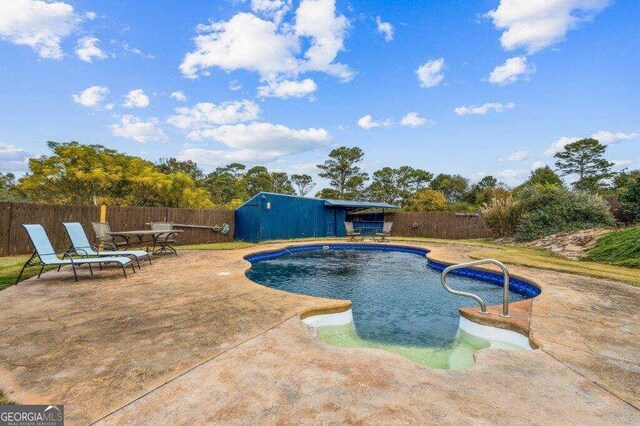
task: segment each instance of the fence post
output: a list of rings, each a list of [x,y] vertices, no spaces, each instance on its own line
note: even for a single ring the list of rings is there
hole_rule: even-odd
[[[12,224],[13,218],[12,220],[13,212],[13,203],[9,203],[8,205],[9,211],[9,215],[8,220],[6,226],[7,226],[6,239],[6,243],[5,256],[10,256],[10,251],[9,253],[10,248],[11,232]]]
[[[101,223],[105,223],[106,222],[107,212],[107,206],[103,204],[100,207],[100,221]]]

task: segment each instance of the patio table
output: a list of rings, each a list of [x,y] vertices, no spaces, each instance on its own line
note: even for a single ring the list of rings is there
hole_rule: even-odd
[[[142,230],[120,231],[112,231],[106,233],[112,236],[119,236],[125,239],[127,247],[130,247],[132,243],[130,240],[131,237],[137,237],[138,241],[132,242],[142,245],[145,236],[151,236],[153,245],[155,247],[158,239],[160,236],[165,235],[176,234],[184,232],[183,230],[171,229],[173,230]],[[165,244],[172,249],[175,249],[169,244]]]

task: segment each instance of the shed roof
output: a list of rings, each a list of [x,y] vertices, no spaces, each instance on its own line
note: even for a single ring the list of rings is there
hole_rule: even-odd
[[[336,206],[350,208],[360,208],[364,209],[373,208],[397,208],[397,206],[382,202],[373,202],[363,201],[347,200],[325,199],[325,205],[330,206]]]
[[[385,209],[390,208],[398,208],[398,207],[387,203],[379,202],[356,201],[352,200],[324,199],[305,197],[295,195],[283,194],[262,191],[258,193],[242,204],[239,208],[249,203],[256,198],[262,195],[270,195],[305,199],[317,201],[324,201],[325,206],[329,206],[351,208],[365,209],[370,208],[381,208]]]

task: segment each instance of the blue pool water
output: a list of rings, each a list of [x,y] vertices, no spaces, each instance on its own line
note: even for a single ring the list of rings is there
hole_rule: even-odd
[[[464,362],[457,361],[456,366],[466,366],[472,364],[472,354],[478,349],[488,346],[488,342],[461,335],[458,329],[459,316],[458,309],[464,306],[474,306],[475,301],[447,293],[440,283],[440,272],[431,268],[424,257],[414,253],[374,250],[355,250],[342,248],[338,250],[328,250],[316,249],[251,259],[253,265],[246,275],[252,280],[266,286],[295,293],[330,298],[351,300],[354,323],[348,326],[319,327],[319,334],[323,340],[342,346],[359,346],[385,349],[400,353],[419,362],[444,368],[452,368],[451,359],[452,351],[457,353],[464,352]],[[453,288],[479,294],[488,305],[502,303],[502,286],[474,279],[451,275],[447,280]],[[511,291],[510,301],[523,300],[526,296]]]

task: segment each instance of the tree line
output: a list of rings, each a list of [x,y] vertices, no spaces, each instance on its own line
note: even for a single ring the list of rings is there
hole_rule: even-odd
[[[0,200],[69,204],[104,204],[131,206],[195,207],[199,208],[214,207],[235,208],[260,191],[306,196],[317,186],[309,174],[290,174],[280,171],[271,171],[263,166],[248,167],[240,163],[232,163],[205,174],[194,161],[168,158],[155,163],[99,145],[86,145],[75,142],[47,142],[52,154],[30,159],[28,173],[17,180],[11,173],[0,173]],[[622,200],[633,200],[633,191],[639,192],[640,170],[613,172],[613,164],[604,158],[606,146],[594,139],[586,138],[566,145],[563,150],[555,155],[555,169],[545,166],[532,171],[526,182],[516,188],[509,188],[493,176],[486,176],[476,183],[459,174],[434,174],[426,170],[407,166],[381,168],[370,175],[361,168],[365,153],[360,147],[341,147],[333,149],[323,163],[317,165],[320,176],[329,182],[329,187],[316,192],[315,196],[321,198],[370,200],[389,203],[410,211],[448,210],[453,211],[476,211],[496,197],[503,197],[527,185],[564,185],[563,176],[576,176],[572,186],[573,190],[601,194],[619,194]]]

